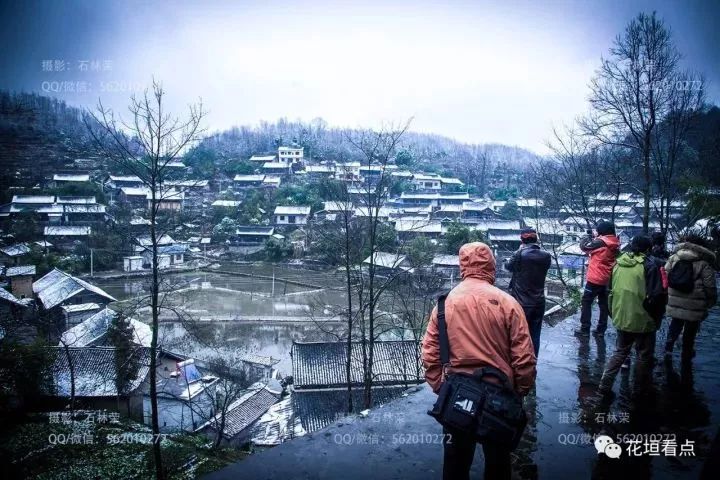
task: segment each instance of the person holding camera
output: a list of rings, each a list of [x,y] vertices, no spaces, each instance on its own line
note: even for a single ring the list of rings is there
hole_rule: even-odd
[[[596,236],[591,230],[587,230],[587,236],[580,240],[580,249],[589,256],[589,260],[585,287],[581,301],[580,327],[579,334],[586,335],[590,332],[592,309],[593,302],[597,297],[599,309],[599,317],[596,329],[594,333],[603,336],[607,328],[608,316],[608,286],[619,249],[620,242],[615,233],[615,225],[608,221],[600,221],[596,227]]]
[[[512,272],[512,276],[509,289],[511,294],[523,308],[528,325],[535,353],[537,359],[539,353],[540,337],[545,308],[545,284],[547,273],[551,265],[551,255],[538,245],[538,237],[536,231],[531,228],[525,228],[520,233],[521,246],[504,264],[505,269]]]
[[[450,346],[449,361],[445,366],[441,360],[440,334],[437,305],[432,311],[422,345],[422,357],[427,381],[437,395],[446,379],[447,375],[461,372],[470,374],[483,367],[491,367],[502,372],[518,395],[526,395],[534,385],[536,373],[536,359],[523,309],[513,297],[494,286],[496,267],[494,255],[486,244],[479,242],[462,245],[459,252],[460,269],[462,280],[444,299],[444,324]],[[447,439],[444,443],[443,479],[467,480],[473,460],[477,439],[472,435],[443,427]],[[511,479],[510,450],[489,442],[483,444],[486,479]]]

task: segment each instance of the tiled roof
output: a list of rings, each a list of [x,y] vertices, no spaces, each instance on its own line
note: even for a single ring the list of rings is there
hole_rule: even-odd
[[[23,266],[9,267],[6,272],[6,277],[20,276],[31,275],[35,275],[36,271],[35,265],[26,265],[28,266]]]
[[[281,206],[276,206],[274,213],[276,215],[310,215],[311,206]]]
[[[308,434],[321,429],[336,421],[339,417],[347,415],[347,390],[342,389],[327,390],[297,391],[290,396],[294,414],[300,421],[303,428]],[[401,396],[407,388],[405,385],[395,387],[380,387],[372,389],[373,406],[381,405]],[[360,388],[353,388],[352,392],[353,404],[353,412],[357,413],[365,409],[364,391]]]
[[[75,397],[113,397],[118,395],[117,379],[129,376],[129,380],[120,393],[125,394],[135,391],[146,377],[149,370],[150,358],[149,348],[140,347],[132,349],[129,357],[118,370],[118,363],[116,359],[116,349],[112,347],[48,347],[54,360],[51,366],[53,394],[57,396],[70,396],[73,383]],[[70,366],[72,364],[72,377]]]
[[[19,299],[11,293],[4,289],[0,287],[0,299],[14,304],[20,306],[26,307],[32,299]]]
[[[347,385],[346,372],[347,342],[317,342],[315,343],[293,343],[292,350],[293,375],[295,388],[313,388],[340,387]],[[376,341],[374,348],[374,363],[373,368],[374,384],[399,385],[424,381],[424,374],[419,358],[419,347],[415,341]],[[351,365],[351,383],[358,385],[362,383],[363,369],[361,344],[353,341]]]
[[[117,300],[100,288],[57,269],[55,269],[33,283],[33,290],[45,309],[51,309],[84,290],[94,293],[111,301]]]
[[[87,182],[90,180],[90,176],[87,174],[54,174],[53,181],[60,181],[83,182]]]
[[[66,225],[64,226],[48,226],[44,227],[44,236],[87,236],[91,234],[91,226],[72,226]]]
[[[260,418],[272,405],[278,401],[280,396],[264,387],[249,391],[229,406],[225,419],[225,424],[223,434],[224,437],[230,439],[240,433]],[[220,421],[220,417],[215,417],[206,425],[218,425]]]
[[[19,256],[27,254],[31,251],[29,246],[25,243],[19,243],[17,244],[11,245],[3,247],[0,247],[0,251],[7,256]]]
[[[118,313],[106,307],[65,332],[61,336],[60,346],[66,345],[70,346],[81,347],[95,345],[105,337],[112,323],[113,319],[117,317]],[[146,347],[150,347],[152,332],[150,327],[146,324],[131,318],[128,320],[132,329],[133,335],[132,341],[137,345]]]

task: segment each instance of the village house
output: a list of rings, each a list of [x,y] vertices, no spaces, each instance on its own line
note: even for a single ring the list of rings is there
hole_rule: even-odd
[[[447,228],[440,220],[431,220],[426,217],[407,217],[395,220],[394,227],[398,237],[402,241],[409,240],[419,236],[423,236],[436,239],[442,236],[446,232]]]
[[[168,268],[170,267],[184,264],[184,256],[187,251],[187,245],[183,244],[173,244],[169,245],[157,246],[158,266],[160,268]],[[152,257],[153,253],[151,248],[147,248],[142,254],[143,260],[143,267],[152,268]]]
[[[37,339],[37,330],[33,327],[32,322],[35,312],[32,298],[18,298],[0,286],[0,341],[5,341],[9,340],[24,343],[31,343]]]
[[[250,174],[248,175],[236,175],[233,180],[233,186],[238,189],[243,189],[256,188],[262,186],[265,179],[265,174]]]
[[[374,264],[375,272],[378,275],[384,275],[388,276],[395,275],[402,273],[408,273],[412,272],[412,266],[409,260],[405,255],[385,252],[375,252],[372,256],[368,256],[362,263],[363,270],[366,271],[371,263]]]
[[[10,287],[12,294],[16,297],[21,299],[26,298],[33,298],[33,294],[32,285],[34,277],[36,273],[36,269],[35,265],[28,265],[24,266],[17,266],[7,268],[5,275],[8,279],[10,283]]]
[[[282,146],[278,148],[278,162],[287,165],[298,165],[303,163],[304,157],[304,147],[294,147]]]
[[[310,206],[298,206],[280,205],[275,208],[274,215],[274,223],[277,225],[306,225],[310,216],[311,208]]]
[[[47,347],[52,359],[48,397],[55,402],[59,408],[63,408],[70,396],[74,394],[77,409],[108,410],[138,420],[143,419],[143,397],[142,390],[146,387],[150,361],[150,349],[142,347],[132,348],[124,362],[118,362],[116,348],[105,346],[91,346],[83,347],[64,346],[60,347]]]
[[[184,191],[171,188],[166,189],[162,189],[156,193],[155,203],[156,202],[158,211],[167,211],[178,212],[182,211],[184,207],[185,197]],[[152,192],[147,191],[146,195],[147,205],[147,209],[152,209]]]
[[[274,162],[276,158],[277,157],[273,154],[274,155],[252,155],[249,159],[250,163],[262,166],[264,164],[270,162]]]
[[[137,175],[114,175],[110,174],[107,178],[103,185],[106,192],[119,193],[121,188],[124,187],[138,188],[143,186],[144,182]]]
[[[16,244],[0,247],[0,258],[6,266],[16,266],[20,264],[25,256],[31,253],[31,247],[26,243],[16,243]]]
[[[264,164],[263,163],[262,172],[268,175],[281,176],[291,175],[293,172],[291,166],[293,165],[291,164],[280,162],[268,162]]]
[[[147,204],[147,196],[149,192],[149,189],[143,186],[137,187],[122,186],[118,196],[119,201],[125,203],[132,208],[146,208]]]
[[[347,413],[347,381],[346,368],[348,343],[347,342],[293,342],[291,350],[293,381],[293,392],[291,396],[294,413],[299,419],[304,429],[309,433],[319,430],[336,420],[338,415]],[[425,381],[418,343],[414,341],[374,341],[373,390],[374,402],[381,403],[396,398],[409,387]],[[363,391],[363,377],[362,344],[358,342],[351,342],[350,382],[354,408],[358,411],[364,409]]]
[[[266,175],[264,180],[262,186],[266,188],[279,188],[282,180],[281,177],[277,176]]]
[[[335,174],[335,167],[332,165],[306,165],[304,171],[308,178],[312,180],[318,181],[322,179],[332,178]]]
[[[462,207],[462,217],[464,222],[471,222],[477,219],[497,218],[497,215],[491,203],[487,201],[472,201],[470,202],[463,202]]]
[[[144,261],[143,256],[123,256],[123,271],[128,272],[139,271],[143,269]]]
[[[450,177],[440,177],[441,186],[441,190],[448,192],[456,191],[464,187],[464,183],[460,180],[456,178]]]
[[[104,307],[102,307],[96,303],[89,303],[64,305],[60,307],[64,321],[65,328],[71,328],[99,312]]]
[[[277,380],[269,380],[268,383],[259,382],[253,385],[228,406],[224,421],[220,413],[198,428],[197,432],[202,432],[214,441],[218,431],[222,428],[221,446],[240,448],[250,442],[253,429],[256,423],[268,409],[280,399],[283,389]]]
[[[274,227],[270,226],[254,225],[237,226],[235,233],[230,239],[232,244],[243,246],[248,246],[261,245],[270,238],[271,238],[274,233]]]
[[[439,175],[429,174],[415,174],[412,179],[412,183],[417,191],[423,191],[427,192],[436,191],[440,191],[442,188],[442,180]]]
[[[56,248],[68,250],[73,248],[79,241],[86,241],[92,232],[92,228],[88,226],[56,225],[58,226],[48,226],[44,227],[44,235],[47,240],[53,242]]]
[[[70,184],[77,183],[86,183],[90,182],[90,174],[74,173],[58,173],[54,174],[52,180],[49,185],[51,188],[55,188]]]
[[[92,346],[112,346],[107,343],[107,336],[110,328],[114,320],[121,314],[105,306],[105,308],[97,312],[65,331],[60,338],[59,346],[87,347]],[[131,341],[134,345],[144,347],[150,347],[152,332],[150,326],[133,318],[127,318],[131,331]]]
[[[61,314],[59,307],[68,305],[94,303],[104,306],[116,299],[98,287],[55,268],[44,276],[33,283],[33,292],[43,310],[48,313],[51,317],[60,318]]]
[[[191,432],[196,430],[215,415],[217,376],[202,373],[192,358],[162,350],[159,356],[157,370],[158,408],[160,428],[161,432],[168,433],[182,430]],[[151,412],[149,388],[145,387],[143,397],[143,411],[145,423],[151,425]]]
[[[459,255],[435,254],[432,260],[432,270],[441,276],[459,279],[460,275],[459,260]]]

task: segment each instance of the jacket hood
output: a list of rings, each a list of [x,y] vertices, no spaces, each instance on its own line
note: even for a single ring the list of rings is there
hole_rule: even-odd
[[[602,240],[608,248],[612,249],[613,250],[619,250],[620,245],[620,241],[618,237],[615,235],[601,235],[597,237],[601,239],[603,239]]]
[[[676,253],[681,260],[695,261],[704,260],[711,264],[714,264],[716,257],[714,253],[708,249],[699,245],[687,242],[678,244],[676,249]]]
[[[617,262],[618,267],[633,267],[639,264],[644,264],[645,257],[643,254],[625,253],[618,257]]]
[[[464,244],[459,251],[459,262],[461,275],[463,279],[472,277],[481,279],[493,284],[495,280],[496,265],[495,258],[491,250],[486,244],[479,242]]]

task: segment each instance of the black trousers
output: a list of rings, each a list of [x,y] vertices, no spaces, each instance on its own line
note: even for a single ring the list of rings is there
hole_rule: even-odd
[[[604,285],[598,285],[587,281],[581,300],[581,312],[580,321],[582,330],[589,331],[591,324],[591,310],[593,302],[597,297],[599,309],[599,317],[597,327],[598,332],[602,333],[606,332],[609,314],[608,311],[608,287]]]
[[[534,306],[522,306],[527,322],[531,339],[532,340],[536,358],[538,357],[540,344],[540,338],[545,309],[544,301],[542,304]]]
[[[681,334],[684,330],[682,344],[682,358],[691,358],[694,350],[694,344],[701,322],[697,321],[689,321],[676,318],[672,318],[671,322],[668,329],[666,349],[671,350]]]
[[[469,480],[469,474],[473,461],[477,443],[473,436],[452,431],[444,427],[444,441],[443,480]],[[510,451],[499,448],[488,443],[482,447],[485,459],[484,480],[511,480],[511,462]]]

